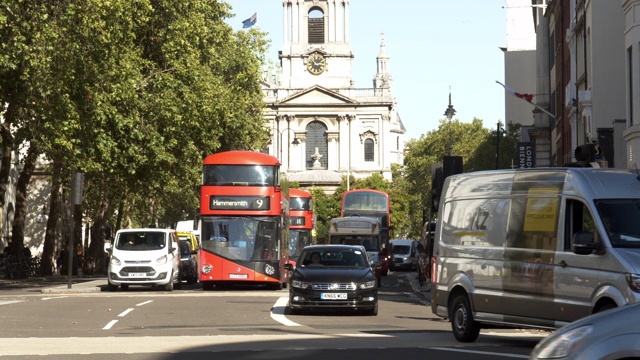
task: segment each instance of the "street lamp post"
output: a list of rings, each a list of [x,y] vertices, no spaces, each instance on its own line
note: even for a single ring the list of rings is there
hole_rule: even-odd
[[[282,161],[282,150],[283,152],[282,144],[282,140],[283,134],[286,130],[288,139],[287,141],[288,145],[287,160],[287,171],[290,167],[290,145],[296,145],[300,144],[299,140],[298,139],[295,135],[295,131],[289,127],[285,128],[280,131],[276,131],[278,132],[278,140],[280,157],[280,161]],[[294,132],[294,137],[293,141],[290,141],[290,135],[289,131],[290,131]]]
[[[444,113],[444,116],[448,119],[449,125],[450,134],[449,143],[449,155],[451,156],[453,155],[452,150],[453,147],[452,140],[453,131],[451,121],[456,112],[451,102],[451,92],[449,92],[449,104],[447,108]]]
[[[497,132],[496,151],[496,169],[499,169],[499,160],[500,144],[501,128],[501,124],[499,121],[497,124]]]

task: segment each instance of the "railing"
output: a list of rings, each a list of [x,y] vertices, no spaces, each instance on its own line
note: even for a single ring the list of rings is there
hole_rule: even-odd
[[[364,101],[393,102],[393,97],[391,91],[386,88],[348,88],[344,89],[330,89],[344,96],[351,98],[355,100]],[[300,89],[263,89],[264,97],[265,102],[269,103],[273,102],[280,101],[308,89]]]

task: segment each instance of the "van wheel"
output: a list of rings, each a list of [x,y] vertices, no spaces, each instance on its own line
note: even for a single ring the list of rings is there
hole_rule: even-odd
[[[110,282],[108,282],[107,286],[107,290],[110,291],[116,291],[118,287],[119,286],[115,285]]]
[[[165,286],[165,290],[168,291],[173,291],[174,287],[174,284],[172,279],[170,279],[170,280]]]
[[[124,291],[128,291],[129,289],[129,285],[125,284],[123,284],[122,283],[121,288]]]
[[[451,303],[451,321],[452,331],[456,339],[461,342],[473,342],[478,338],[480,331],[480,326],[473,318],[472,311],[468,297],[463,294],[457,294],[453,299]]]

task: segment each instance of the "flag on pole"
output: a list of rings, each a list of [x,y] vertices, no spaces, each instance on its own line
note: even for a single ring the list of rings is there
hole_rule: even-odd
[[[504,87],[505,91],[513,96],[520,98],[528,102],[534,106],[536,108],[550,116],[550,117],[555,119],[556,117],[555,115],[551,113],[547,110],[541,107],[532,101],[534,96],[533,94],[525,94],[517,92],[498,81],[495,82],[499,84],[503,87]]]
[[[530,103],[532,102],[534,96],[533,94],[521,93],[517,92],[498,81],[495,82],[497,83],[504,87],[505,91],[513,96],[520,98]]]
[[[257,12],[256,12],[249,18],[243,21],[243,28],[249,28],[254,25],[256,24],[257,20]]]

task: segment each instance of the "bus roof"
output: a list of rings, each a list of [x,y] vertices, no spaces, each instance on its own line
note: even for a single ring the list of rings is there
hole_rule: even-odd
[[[221,152],[210,155],[205,158],[203,164],[206,165],[270,165],[277,166],[281,165],[280,161],[275,157],[268,154],[251,151],[236,150],[230,151]]]
[[[312,196],[312,194],[308,191],[302,189],[290,188],[289,190],[289,194],[290,198],[294,197],[298,197],[311,198]]]

